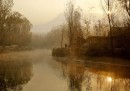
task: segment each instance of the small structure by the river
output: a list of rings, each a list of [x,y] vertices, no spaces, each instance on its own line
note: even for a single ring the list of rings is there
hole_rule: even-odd
[[[86,39],[86,41],[83,46],[86,53],[86,55],[95,56],[102,56],[100,55],[105,56],[113,54],[111,52],[111,41],[113,45],[113,51],[116,56],[128,56],[126,57],[130,56],[130,32],[129,27],[114,27],[112,32],[112,36],[111,37],[109,33],[108,36],[91,36]],[[112,38],[112,42],[111,40]]]

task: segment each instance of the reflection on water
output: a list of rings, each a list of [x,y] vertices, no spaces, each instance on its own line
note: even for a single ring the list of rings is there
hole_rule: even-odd
[[[80,62],[79,60],[71,58],[53,58],[50,54],[49,52],[46,52],[42,50],[37,50],[31,52],[16,54],[19,56],[17,57],[12,57],[12,55],[8,56],[8,58],[0,58],[0,91],[130,91],[130,73],[129,68],[130,70],[129,64],[125,65],[118,65],[99,63],[88,61],[84,63],[84,61]],[[32,75],[32,67],[33,69],[33,78]],[[5,59],[4,60],[4,61],[1,60]]]
[[[85,64],[81,64],[77,62],[73,62],[70,60],[65,60],[61,58],[54,58],[54,60],[55,60],[60,64],[63,71],[63,76],[67,78],[65,79],[68,79],[68,84],[70,91],[130,91],[130,74],[129,69],[130,67],[126,66],[116,65],[111,65],[97,64],[89,62]],[[69,61],[69,63],[65,62],[68,61]]]
[[[16,91],[22,91],[22,86],[25,84],[31,79],[32,75],[32,64],[30,62],[23,60],[25,61],[17,61],[19,60],[14,61],[8,60],[10,61],[0,61],[0,91],[13,91],[11,90]]]

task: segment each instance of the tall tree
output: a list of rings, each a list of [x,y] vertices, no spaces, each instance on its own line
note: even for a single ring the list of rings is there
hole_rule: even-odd
[[[107,16],[109,25],[110,35],[110,44],[112,53],[113,53],[113,49],[114,49],[113,43],[112,30],[112,18],[111,20],[112,16],[111,17],[112,13],[111,15],[112,11],[113,4],[115,0],[100,0],[101,4],[102,7]]]
[[[13,4],[13,0],[0,0],[0,46],[18,45],[23,46],[21,45],[25,46],[26,45],[30,42],[31,38],[31,32],[30,32],[32,25],[29,21],[28,19],[18,12],[13,12],[12,9]]]
[[[0,44],[3,45],[4,45],[4,41],[3,41],[5,38],[5,31],[6,29],[5,30],[6,24],[6,22],[7,18],[9,15],[11,11],[11,9],[13,5],[13,0],[0,0]]]
[[[75,9],[73,4],[70,2],[69,1],[67,8],[65,12],[66,20],[68,25],[69,35],[69,46],[72,46],[75,41],[78,37],[83,37],[83,34],[81,26],[81,12],[80,14],[81,9],[79,8]]]
[[[69,46],[73,45],[72,44],[73,37],[74,33],[73,28],[73,23],[74,9],[74,4],[73,6],[72,2],[69,2],[66,9],[65,14],[66,20],[68,25],[69,33]]]
[[[83,34],[81,24],[81,12],[80,14],[81,9],[80,8],[76,8],[78,9],[75,9],[73,19],[73,24],[74,36],[75,38],[82,37],[83,37]]]
[[[8,41],[9,39],[12,45],[13,43],[17,45],[22,45],[20,46],[25,45],[26,45],[30,42],[31,36],[31,32],[30,32],[32,25],[27,18],[22,15],[18,12],[12,12],[12,14],[9,14],[11,15],[7,18],[8,32],[7,30]]]

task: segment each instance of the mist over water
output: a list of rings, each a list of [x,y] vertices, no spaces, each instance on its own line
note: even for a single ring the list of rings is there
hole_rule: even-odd
[[[130,30],[130,0],[65,0],[13,0],[0,0],[0,91],[130,91]]]
[[[128,91],[130,90],[129,85],[130,85],[130,81],[129,66],[126,65],[128,64],[121,65],[123,66],[117,65],[116,66],[111,65],[103,66],[106,64],[98,63],[97,63],[95,67],[95,63],[87,62],[85,65],[84,62],[86,60],[82,60],[82,62],[77,61],[80,59],[72,58],[61,58],[53,57],[51,56],[51,52],[50,50],[36,49],[38,50],[29,51],[17,52],[2,54],[0,57],[1,57],[0,64],[0,89],[3,89],[3,91],[6,89],[6,91],[37,91],[35,90],[42,91],[44,90],[49,91]],[[97,59],[98,61],[102,60],[102,57],[101,60]],[[3,61],[2,58],[3,58],[5,59]],[[4,58],[4,57],[6,57],[8,58]]]

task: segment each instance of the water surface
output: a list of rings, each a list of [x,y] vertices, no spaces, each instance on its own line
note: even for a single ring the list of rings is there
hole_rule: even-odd
[[[130,73],[129,68],[130,70],[129,64],[117,64],[113,63],[95,62],[91,61],[91,58],[89,61],[85,60],[81,60],[74,58],[60,58],[52,57],[51,55],[51,51],[45,50],[32,50],[34,51],[13,53],[1,54],[0,59],[0,87],[1,91],[130,91]],[[99,58],[98,61],[100,61]]]

